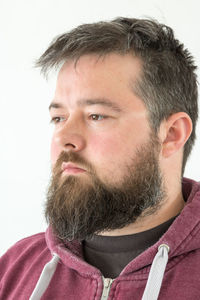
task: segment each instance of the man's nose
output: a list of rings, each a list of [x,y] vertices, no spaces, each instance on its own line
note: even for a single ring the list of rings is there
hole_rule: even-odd
[[[68,119],[67,121],[58,128],[54,134],[54,142],[60,147],[62,151],[73,151],[77,152],[82,150],[86,147],[86,142],[84,137],[84,133],[83,126],[81,123],[74,119]]]

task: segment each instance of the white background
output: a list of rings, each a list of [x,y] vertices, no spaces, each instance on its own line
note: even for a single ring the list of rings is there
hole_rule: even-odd
[[[46,226],[43,215],[46,188],[49,180],[50,170],[49,148],[52,128],[49,124],[48,106],[51,99],[53,83],[47,84],[37,70],[33,68],[34,60],[40,56],[54,37],[82,23],[111,19],[118,16],[137,17],[152,17],[172,27],[175,31],[177,36],[189,49],[195,57],[198,66],[200,62],[200,25],[199,16],[200,6],[198,0],[166,0],[122,0],[104,0],[98,1],[92,0],[74,1],[62,0],[0,0],[0,235],[0,254],[18,240],[29,235],[45,230]],[[200,176],[199,159],[200,141],[200,127],[198,123],[198,138],[184,175],[198,180]]]

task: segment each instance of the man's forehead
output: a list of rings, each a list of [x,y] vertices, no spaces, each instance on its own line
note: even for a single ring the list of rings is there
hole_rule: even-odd
[[[63,62],[59,70],[58,75],[63,73],[64,72],[68,69],[74,69],[77,73],[85,68],[90,68],[101,70],[114,69],[119,71],[117,72],[123,71],[123,70],[128,72],[132,71],[132,76],[135,78],[134,73],[136,76],[140,74],[142,70],[142,59],[131,53],[124,54],[112,52],[110,53],[104,55],[98,54],[89,53],[91,54],[85,54],[77,58],[72,59],[68,59],[68,60]]]
[[[76,99],[76,103],[80,106],[87,106],[96,104],[106,106],[118,111],[126,110],[126,102],[135,100],[131,98],[138,98],[134,91],[134,85],[140,75],[141,63],[131,54],[127,55],[113,54],[98,60],[98,55],[86,55],[80,58],[75,68],[75,60],[66,61],[63,65],[58,75],[55,98],[50,105],[50,108],[61,108],[61,104],[66,100],[70,103],[71,99]]]
[[[75,91],[81,86],[84,90],[88,89],[89,91],[96,89],[95,98],[100,96],[100,98],[111,97],[107,94],[111,91],[117,90],[117,93],[123,93],[127,89],[132,92],[134,91],[134,86],[140,78],[142,62],[137,58],[130,54],[122,55],[113,53],[102,58],[100,58],[96,55],[92,54],[85,55],[79,58],[77,65],[75,60],[66,61],[62,66],[59,72],[57,77],[56,92],[61,93],[67,88],[69,92],[73,87]],[[100,94],[98,95],[99,90]],[[101,93],[103,90],[103,94]]]

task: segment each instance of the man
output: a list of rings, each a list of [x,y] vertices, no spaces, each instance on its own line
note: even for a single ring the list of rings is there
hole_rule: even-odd
[[[113,21],[82,25],[69,32],[58,37],[36,63],[46,75],[53,66],[59,68],[55,96],[49,107],[52,122],[55,127],[51,145],[52,179],[48,189],[45,213],[49,226],[46,232],[35,235],[18,242],[0,259],[0,299],[96,299],[152,299],[200,299],[200,278],[199,274],[200,262],[200,184],[183,177],[185,165],[194,143],[198,108],[197,103],[197,81],[193,59],[187,49],[174,38],[172,29],[151,20],[118,18]]]

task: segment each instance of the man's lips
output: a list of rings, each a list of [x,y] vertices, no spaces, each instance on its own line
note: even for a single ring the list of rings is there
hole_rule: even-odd
[[[72,163],[69,163],[63,162],[61,168],[63,172],[63,173],[74,174],[86,172],[86,170]]]

